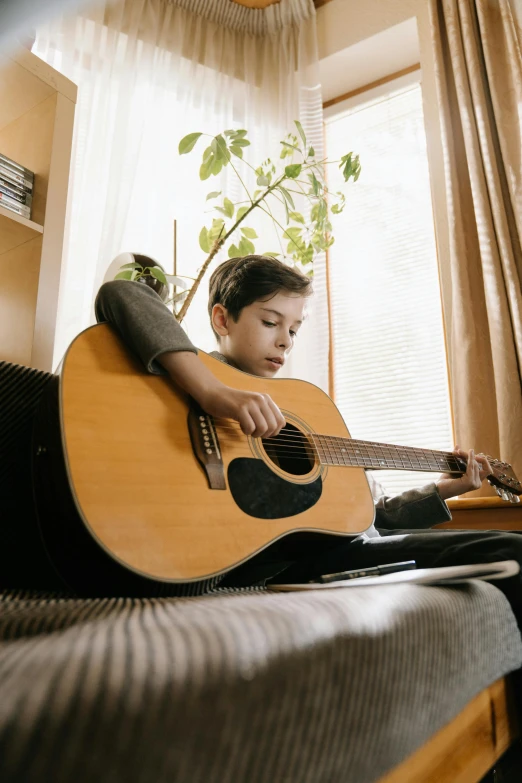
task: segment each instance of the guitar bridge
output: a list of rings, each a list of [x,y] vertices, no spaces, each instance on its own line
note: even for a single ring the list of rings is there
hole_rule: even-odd
[[[225,490],[226,486],[222,456],[216,431],[212,416],[204,412],[196,402],[192,400],[188,416],[188,427],[194,454],[206,473],[210,489]]]

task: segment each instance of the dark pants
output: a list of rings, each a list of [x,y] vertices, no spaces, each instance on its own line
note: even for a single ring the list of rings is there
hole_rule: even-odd
[[[319,534],[296,534],[276,543],[241,567],[229,573],[222,585],[243,585],[257,583],[270,579],[278,583],[308,582],[322,574],[333,573],[350,569],[356,569],[415,559],[418,568],[483,563],[514,559],[522,566],[522,537],[519,533],[499,531],[397,530],[392,531],[380,529],[381,537],[363,540],[326,537]],[[522,576],[517,576],[493,582],[508,598],[522,631]]]

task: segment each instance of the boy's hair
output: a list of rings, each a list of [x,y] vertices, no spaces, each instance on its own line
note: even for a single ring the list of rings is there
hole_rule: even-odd
[[[269,299],[280,291],[295,293],[305,297],[312,295],[311,280],[297,270],[270,256],[249,255],[229,259],[218,266],[210,277],[208,308],[212,328],[219,342],[219,335],[215,332],[212,322],[212,311],[215,304],[222,304],[236,323],[242,310],[255,301]]]

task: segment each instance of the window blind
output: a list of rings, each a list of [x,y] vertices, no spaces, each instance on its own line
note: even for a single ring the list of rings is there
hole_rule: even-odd
[[[452,432],[441,305],[420,84],[394,90],[328,118],[324,124],[328,159],[335,160],[352,150],[360,154],[362,173],[358,182],[346,189],[347,201],[343,214],[332,218],[335,241],[329,255],[334,355],[335,399],[353,438],[436,449],[452,449]],[[437,479],[436,474],[378,470],[376,477],[390,495]],[[330,190],[343,190],[343,182],[337,167],[331,166],[328,173]]]

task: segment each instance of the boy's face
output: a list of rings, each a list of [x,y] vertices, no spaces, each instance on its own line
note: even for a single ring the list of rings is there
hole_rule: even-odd
[[[279,292],[267,300],[257,300],[242,310],[236,323],[229,315],[226,309],[221,305],[215,305],[213,309],[213,319],[214,327],[220,336],[219,351],[238,369],[260,377],[273,378],[282,367],[293,346],[295,338],[304,318],[305,298],[295,294]]]

